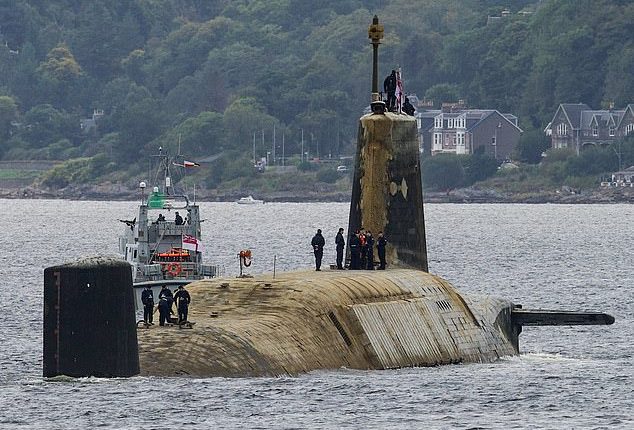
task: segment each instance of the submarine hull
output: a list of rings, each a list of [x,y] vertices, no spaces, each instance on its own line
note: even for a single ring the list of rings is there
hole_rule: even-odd
[[[138,331],[141,375],[165,376],[228,377],[294,375],[318,369],[348,368],[365,370],[475,362],[491,362],[502,356],[517,354],[517,334],[511,320],[513,304],[505,300],[492,297],[475,298],[462,295],[452,286],[440,278],[422,271],[406,269],[395,269],[379,272],[342,271],[284,273],[275,278],[264,276],[255,278],[202,280],[187,286],[193,300],[189,320],[197,322],[192,330],[152,326]]]

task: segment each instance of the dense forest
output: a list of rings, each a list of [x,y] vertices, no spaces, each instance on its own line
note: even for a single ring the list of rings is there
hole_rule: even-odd
[[[358,119],[369,102],[371,49],[366,29],[376,13],[385,27],[385,37],[380,48],[380,75],[399,65],[403,71],[405,91],[438,103],[463,99],[472,107],[496,109],[518,115],[523,134],[517,156],[528,161],[544,148],[543,130],[560,102],[583,102],[597,109],[613,101],[617,108],[634,101],[634,2],[627,0],[324,0],[317,2],[305,0],[0,0],[0,159],[73,160],[70,165],[84,170],[82,181],[97,177],[126,178],[133,174],[140,160],[160,146],[174,153],[177,147],[194,159],[221,154],[205,182],[210,185],[252,174],[253,146],[259,159],[271,148],[274,126],[278,149],[284,141],[286,155],[301,154],[301,139],[311,157],[337,157],[352,153]],[[80,129],[80,120],[91,116],[98,111],[97,128]],[[489,22],[506,8],[509,16]]]

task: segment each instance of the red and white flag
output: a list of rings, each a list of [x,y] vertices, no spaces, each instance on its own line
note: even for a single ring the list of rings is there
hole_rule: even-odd
[[[184,167],[196,167],[200,166],[200,164],[195,162],[184,160],[183,163]]]
[[[396,112],[402,113],[402,105],[404,101],[403,87],[402,80],[401,68],[399,67],[396,71],[396,89],[395,93],[396,103]]]
[[[191,235],[183,235],[182,238],[182,248],[187,250],[191,250],[197,252],[203,252],[203,246],[201,241],[195,237]]]

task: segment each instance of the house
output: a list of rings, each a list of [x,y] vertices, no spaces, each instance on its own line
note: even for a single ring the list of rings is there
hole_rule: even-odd
[[[93,109],[93,113],[91,118],[80,119],[80,127],[83,132],[88,133],[92,130],[96,128],[98,120],[104,116],[104,111],[100,109]]]
[[[517,145],[522,131],[519,127],[517,117],[508,113],[502,113],[493,109],[467,109],[463,101],[456,103],[443,103],[440,110],[436,109],[420,110],[417,115],[420,143],[423,154],[435,155],[441,153],[466,154],[472,154],[479,148],[483,148],[484,153],[500,161],[510,159],[512,152]]]
[[[619,110],[610,109],[606,110],[594,110],[582,103],[574,104],[560,104],[553,118],[544,131],[551,139],[551,147],[556,149],[561,148],[571,148],[578,154],[585,148],[589,147],[609,145],[633,132],[634,128],[634,105],[628,104],[626,108]]]

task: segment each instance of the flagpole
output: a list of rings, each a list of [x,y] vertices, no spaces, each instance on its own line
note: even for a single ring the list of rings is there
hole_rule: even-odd
[[[285,134],[283,131],[282,148],[282,166],[285,166]]]
[[[303,164],[304,160],[304,131],[302,127],[301,132],[301,161]]]
[[[254,130],[253,137],[253,164],[255,167],[256,163],[256,133]]]
[[[273,142],[272,155],[273,157],[272,164],[276,164],[276,156],[275,152],[276,146],[276,131],[275,122],[273,125]]]

